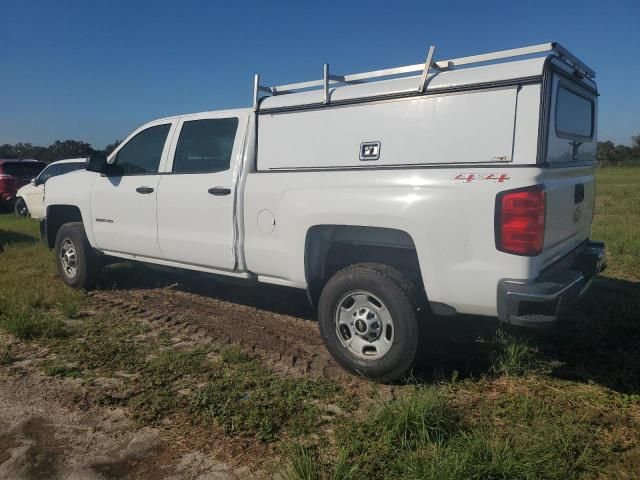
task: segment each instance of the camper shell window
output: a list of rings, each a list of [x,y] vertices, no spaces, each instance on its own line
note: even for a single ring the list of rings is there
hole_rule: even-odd
[[[592,100],[568,88],[561,83],[558,87],[556,98],[555,119],[556,136],[567,138],[592,139],[593,135],[593,120],[594,106]]]

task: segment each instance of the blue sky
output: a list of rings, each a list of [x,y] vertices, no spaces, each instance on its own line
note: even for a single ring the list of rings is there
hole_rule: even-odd
[[[428,45],[436,44],[436,58],[455,57],[557,40],[596,70],[600,93],[599,114],[599,139],[628,144],[631,136],[640,132],[640,0],[580,1],[457,1],[453,2],[355,1],[330,2],[210,1],[27,1],[0,0],[0,143],[29,142],[46,145],[57,139],[82,139],[100,148],[149,120],[167,115],[250,105],[253,73],[259,72],[270,85],[320,77],[324,61],[330,63],[333,71],[347,73],[422,62]]]

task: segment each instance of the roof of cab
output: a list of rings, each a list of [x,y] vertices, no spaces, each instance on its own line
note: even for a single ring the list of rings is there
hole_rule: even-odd
[[[71,158],[58,160],[50,163],[49,165],[59,164],[72,163],[82,163],[86,162],[87,158],[88,157],[79,157],[77,158]]]

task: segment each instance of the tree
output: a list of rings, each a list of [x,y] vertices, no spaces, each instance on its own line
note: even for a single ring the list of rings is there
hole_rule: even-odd
[[[640,134],[637,135],[632,137],[632,145],[633,153],[634,157],[639,158],[640,158]]]
[[[605,165],[611,162],[613,157],[613,153],[615,146],[612,141],[606,141],[604,142],[598,142],[597,151],[597,159],[600,165]]]
[[[116,140],[116,141],[112,143],[107,145],[103,150],[104,155],[108,155],[107,156],[113,152],[118,146],[121,142],[121,140]]]
[[[40,159],[49,162],[69,158],[90,156],[96,153],[96,152],[91,145],[85,142],[73,140],[69,140],[61,141],[57,140],[47,148],[43,155]]]

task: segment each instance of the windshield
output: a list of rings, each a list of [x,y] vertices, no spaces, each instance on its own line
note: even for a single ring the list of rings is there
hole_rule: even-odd
[[[37,176],[43,169],[45,165],[44,163],[36,162],[8,162],[0,166],[2,169],[4,174],[13,176],[20,179],[28,180]]]

